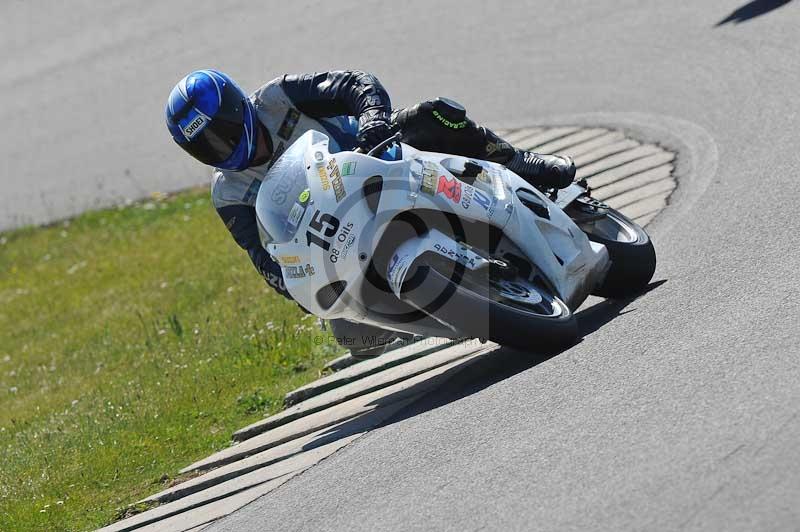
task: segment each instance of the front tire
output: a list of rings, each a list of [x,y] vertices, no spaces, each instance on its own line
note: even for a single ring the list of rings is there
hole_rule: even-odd
[[[604,217],[579,225],[591,241],[603,244],[607,248],[611,261],[611,266],[604,280],[592,294],[602,297],[620,299],[628,298],[639,294],[646,288],[653,276],[656,265],[656,255],[653,243],[643,228],[615,209],[610,208]]]
[[[514,279],[495,279],[487,275],[479,280],[471,276],[471,272],[432,254],[425,254],[420,257],[409,272],[402,296],[404,300],[457,329],[457,336],[488,339],[502,345],[512,346],[526,351],[551,352],[573,344],[579,336],[578,322],[567,305],[540,283],[533,283],[518,277]]]

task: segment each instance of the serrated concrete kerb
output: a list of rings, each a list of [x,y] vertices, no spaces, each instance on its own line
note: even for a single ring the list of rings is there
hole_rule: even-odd
[[[494,343],[470,350],[465,356],[454,359],[450,362],[392,385],[355,398],[306,416],[253,437],[226,449],[220,451],[183,469],[181,473],[209,470],[241,459],[353,417],[425,392],[441,384],[462,369],[469,366],[476,357],[484,355],[497,347]]]
[[[368,376],[391,368],[453,345],[455,341],[442,338],[428,338],[385,354],[377,358],[364,361],[312,382],[286,394],[284,401],[285,407],[291,407],[308,399],[330,390],[350,383]],[[233,440],[237,440],[236,433]]]
[[[468,355],[475,350],[479,342],[475,340],[468,343],[457,344],[441,349],[437,348],[427,356],[414,358],[410,361],[373,374],[322,393],[279,413],[254,423],[234,433],[233,440],[242,441],[295,420],[354,398],[386,387],[437,367]]]

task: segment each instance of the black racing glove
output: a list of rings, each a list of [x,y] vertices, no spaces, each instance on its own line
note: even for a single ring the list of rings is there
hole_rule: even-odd
[[[382,110],[368,110],[361,114],[359,118],[359,127],[357,135],[357,140],[360,148],[368,152],[377,145],[391,136],[390,125],[390,113]]]

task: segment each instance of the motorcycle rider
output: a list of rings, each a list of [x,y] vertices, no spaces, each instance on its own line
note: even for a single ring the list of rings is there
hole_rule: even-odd
[[[405,142],[421,150],[443,152],[501,163],[534,185],[561,188],[568,186],[574,178],[575,166],[570,157],[538,154],[515,148],[488,129],[472,122],[460,104],[445,98],[426,101],[405,109],[392,110],[389,94],[374,75],[356,70],[280,76],[264,85],[249,96],[227,75],[215,70],[207,69],[192,72],[178,82],[169,95],[165,110],[167,126],[175,142],[196,159],[213,167],[212,200],[217,212],[237,243],[248,253],[257,270],[279,294],[292,299],[284,285],[280,267],[260,244],[254,205],[262,177],[288,146],[307,131],[313,129],[325,132],[330,138],[330,150],[370,149],[397,131],[401,131]],[[341,344],[350,347],[352,355],[377,356],[396,334],[373,327],[332,319],[333,332]]]

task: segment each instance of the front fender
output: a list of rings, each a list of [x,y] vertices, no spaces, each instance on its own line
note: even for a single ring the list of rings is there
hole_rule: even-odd
[[[433,252],[441,255],[453,261],[464,265],[467,269],[474,270],[489,266],[489,261],[435,228],[425,234],[409,239],[397,247],[387,267],[386,278],[391,289],[396,296],[400,297],[402,287],[410,267],[418,257],[427,252]]]

